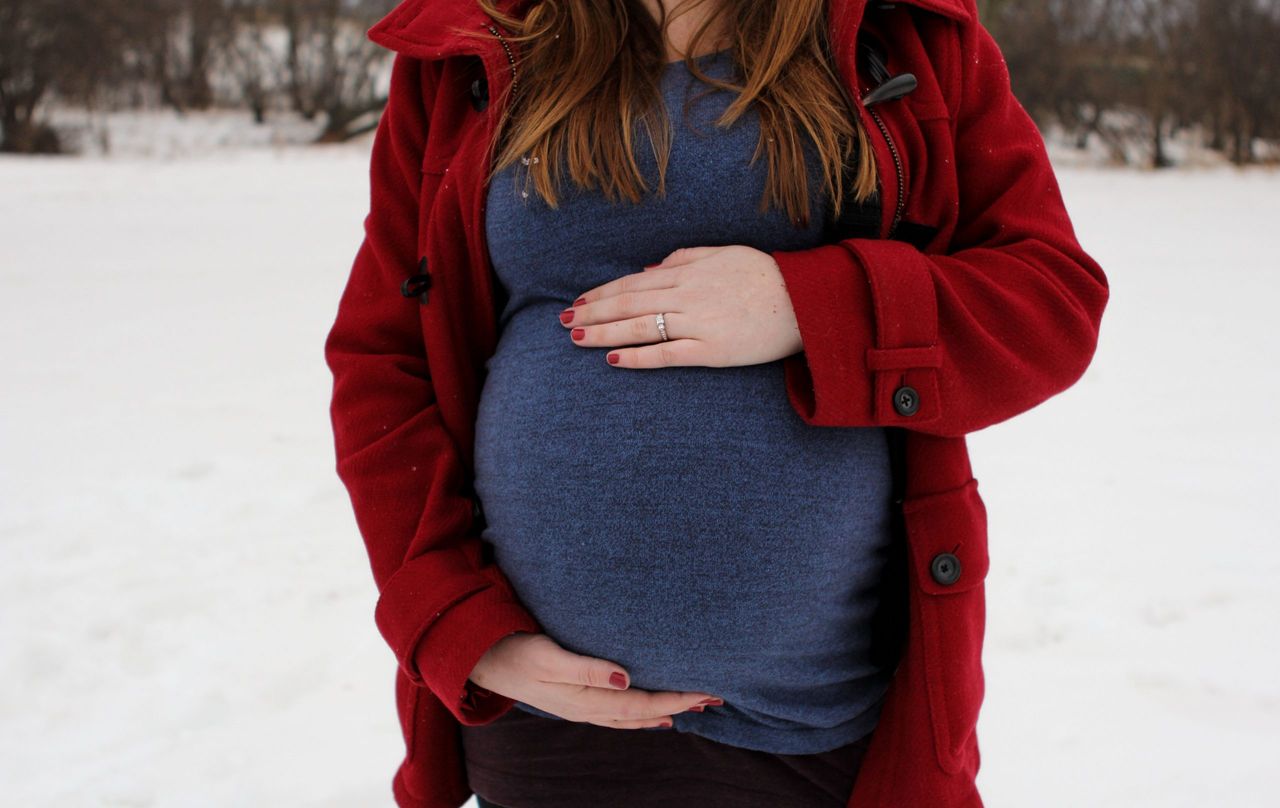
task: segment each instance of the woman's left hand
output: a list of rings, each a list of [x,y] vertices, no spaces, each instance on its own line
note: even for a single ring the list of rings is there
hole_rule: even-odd
[[[629,346],[605,354],[611,365],[627,368],[653,368],[671,366],[703,366],[718,367],[758,364],[781,359],[803,349],[796,319],[776,261],[767,253],[744,245],[679,248],[655,265],[588,290],[559,315],[575,344],[585,347]],[[662,341],[654,315],[663,312],[668,341]]]

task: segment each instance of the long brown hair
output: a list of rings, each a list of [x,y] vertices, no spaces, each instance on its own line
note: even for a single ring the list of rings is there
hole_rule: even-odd
[[[556,191],[565,168],[578,187],[600,190],[611,202],[622,196],[635,203],[649,190],[633,154],[633,124],[641,120],[654,148],[659,171],[659,193],[664,193],[671,127],[661,101],[661,71],[665,62],[666,10],[657,21],[638,0],[533,0],[523,17],[510,16],[497,7],[498,0],[476,0],[483,10],[511,32],[502,38],[519,43],[518,86],[497,125],[491,176],[525,156],[531,184],[553,209],[557,206]],[[764,213],[772,204],[785,209],[790,220],[807,226],[810,216],[802,138],[806,134],[815,145],[824,172],[823,182],[836,217],[845,203],[844,170],[856,161],[853,195],[859,203],[875,192],[877,181],[874,160],[859,158],[872,152],[847,92],[832,66],[827,28],[827,0],[713,0],[718,6],[693,33],[683,62],[694,76],[711,87],[738,93],[715,125],[731,126],[754,101],[759,113],[760,135],[752,162],[765,152],[769,175],[758,209]],[[720,15],[726,15],[729,49],[742,85],[706,75],[693,58]],[[686,0],[675,10],[682,12],[707,0]]]

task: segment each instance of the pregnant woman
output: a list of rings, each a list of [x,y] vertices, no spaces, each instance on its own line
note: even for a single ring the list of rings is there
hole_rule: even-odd
[[[498,805],[844,805],[890,676],[889,663],[872,659],[871,622],[890,539],[892,472],[884,428],[815,428],[806,425],[787,401],[781,358],[800,347],[768,251],[822,244],[829,205],[823,152],[808,138],[796,137],[796,162],[777,166],[777,179],[786,185],[808,180],[801,197],[785,187],[782,198],[802,201],[795,212],[758,205],[770,181],[767,160],[751,160],[761,136],[759,111],[750,106],[719,127],[737,95],[701,77],[740,87],[734,47],[709,50],[647,67],[672,126],[660,172],[652,140],[642,126],[623,141],[623,133],[596,132],[601,140],[613,140],[600,169],[624,167],[607,157],[622,142],[635,142],[635,169],[650,191],[635,203],[617,203],[596,190],[557,188],[554,209],[537,192],[530,176],[552,158],[536,144],[497,173],[487,191],[486,237],[490,256],[505,293],[500,340],[489,362],[475,431],[475,487],[488,523],[483,535],[521,600],[564,649],[616,662],[630,685],[647,691],[712,694],[724,701],[708,704],[588,699],[576,705],[572,682],[538,688],[522,648],[537,653],[526,635],[482,659],[471,678],[480,685],[516,697],[518,709],[488,725],[464,728],[467,766],[472,789]],[[813,105],[826,104],[821,134],[835,136],[850,119],[817,63],[808,64]],[[652,367],[665,346],[685,366]],[[616,730],[672,727],[664,738]],[[735,245],[681,250],[685,244]],[[641,277],[637,262],[653,262]]]
[[[397,52],[390,101],[375,138],[367,231],[325,350],[335,381],[332,409],[340,474],[350,491],[380,592],[375,618],[400,661],[396,695],[408,753],[392,785],[399,806],[459,806],[474,792],[481,808],[575,808],[579,806],[978,806],[976,738],[986,550],[985,516],[962,436],[1025,410],[1073,383],[1091,359],[1108,287],[1100,269],[1077,245],[1033,123],[1012,98],[1002,60],[969,0],[936,0],[871,11],[862,0],[417,1],[403,3],[369,34]]]

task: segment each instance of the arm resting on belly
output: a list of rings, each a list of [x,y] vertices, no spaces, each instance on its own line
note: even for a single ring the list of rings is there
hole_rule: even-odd
[[[467,679],[476,661],[498,638],[517,631],[541,632],[539,625],[521,605],[500,569],[482,559],[480,538],[472,532],[474,518],[458,453],[442,422],[428,368],[417,300],[402,297],[399,285],[416,267],[419,173],[428,126],[426,111],[433,88],[426,66],[398,53],[393,66],[391,97],[376,132],[371,161],[371,209],[364,223],[365,233],[323,350],[334,381],[330,410],[339,476],[348,491],[379,593],[374,621],[411,682],[429,688],[461,723],[476,724],[490,722],[515,704],[511,699],[476,688]]]
[[[1000,422],[1035,406],[1073,384],[1091,363],[1109,290],[1103,270],[1078,244],[1039,131],[1011,91],[1007,66],[993,38],[976,19],[961,26],[961,90],[955,125],[955,155],[960,207],[950,255],[927,254],[902,241],[852,238],[806,250],[773,252],[792,300],[804,348],[784,360],[789,399],[808,424],[831,426],[895,426],[941,436],[959,436]]]

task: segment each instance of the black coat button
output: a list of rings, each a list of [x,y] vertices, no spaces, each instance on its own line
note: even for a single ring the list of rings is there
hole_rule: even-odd
[[[919,408],[919,396],[916,390],[909,386],[904,385],[895,390],[893,396],[894,408],[900,415],[909,416],[917,412]]]
[[[933,580],[942,585],[951,585],[960,577],[961,567],[958,557],[947,551],[936,555],[932,560],[930,570]]]
[[[488,99],[488,92],[487,81],[484,77],[475,79],[471,84],[470,88],[471,104],[476,111],[482,111],[487,107]]]

